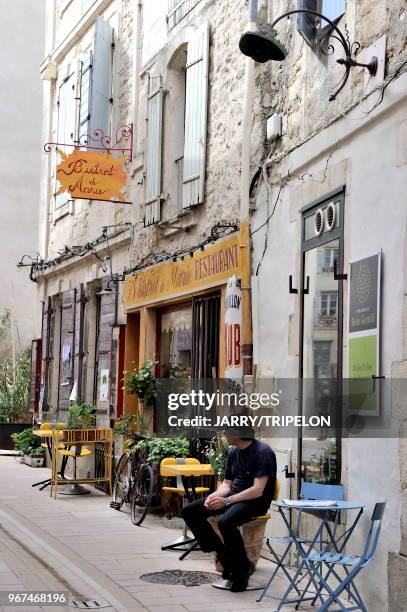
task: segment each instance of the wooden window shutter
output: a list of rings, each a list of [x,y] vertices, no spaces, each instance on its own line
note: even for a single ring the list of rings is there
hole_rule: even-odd
[[[93,134],[96,129],[100,129],[106,134],[110,133],[111,90],[112,68],[112,54],[113,30],[109,23],[98,16],[95,23],[94,49],[92,65],[91,93],[92,91],[90,119],[90,132]]]
[[[52,348],[52,317],[53,313],[52,304],[52,299],[50,295],[42,305],[42,320],[41,343],[41,367],[40,388],[41,410],[45,412],[48,411],[49,403],[48,404],[49,390],[49,380],[50,364],[52,356],[51,352]]]
[[[86,298],[83,284],[81,284],[79,289],[76,293],[75,300],[75,306],[74,319],[75,323],[74,327],[73,350],[72,380],[76,390],[76,401],[78,402],[82,401],[83,362],[84,352],[84,321]]]
[[[74,380],[73,377],[73,358],[75,330],[75,313],[76,289],[72,289],[64,292],[62,296],[60,327],[60,349],[59,372],[58,403],[58,413],[68,411],[70,398]]]
[[[80,80],[79,85],[80,89],[78,129],[78,139],[79,143],[83,143],[86,139],[86,135],[90,132],[91,105],[92,95],[92,54],[90,51],[88,59],[80,63]]]
[[[144,225],[148,226],[161,220],[162,178],[162,144],[163,122],[163,97],[164,95],[161,76],[149,76],[148,87],[147,139],[146,156],[146,200],[144,208]]]
[[[316,38],[317,26],[317,18],[313,16],[304,13],[298,14],[297,21],[297,28],[299,32],[303,37],[307,43],[311,46],[315,43]],[[298,5],[298,9],[318,11],[318,0],[299,0]]]
[[[116,323],[117,303],[117,293],[114,291],[107,293],[100,294],[99,322],[99,331],[97,343],[97,367],[95,384],[96,398],[96,406],[99,412],[105,412],[107,416],[110,414],[112,370],[112,363],[113,327]],[[101,399],[101,378],[106,371],[108,374],[108,394],[107,399]],[[110,277],[103,279],[102,288],[105,289]]]
[[[31,363],[30,386],[30,390],[29,405],[30,409],[34,414],[38,413],[40,395],[41,381],[41,362],[42,358],[41,349],[41,339],[32,340],[31,349]]]
[[[188,43],[186,77],[185,127],[182,208],[188,208],[204,201],[205,177],[206,145],[207,120],[208,88],[209,29],[208,24],[204,24],[195,31],[193,38]]]
[[[59,89],[58,102],[58,117],[57,140],[60,145],[65,144],[74,144],[75,134],[75,119],[76,112],[75,107],[76,103],[75,98],[75,82],[72,74],[64,80]],[[65,192],[55,196],[55,207],[59,208],[71,199],[69,193]],[[64,148],[62,145],[60,149],[68,153],[72,151],[71,147]],[[57,191],[60,182],[56,181],[56,186],[55,191]]]

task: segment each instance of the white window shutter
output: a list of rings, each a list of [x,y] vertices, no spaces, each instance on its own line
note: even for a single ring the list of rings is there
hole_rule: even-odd
[[[162,76],[149,76],[148,95],[147,130],[146,163],[146,200],[144,208],[144,225],[147,226],[160,221],[161,216],[160,209],[162,189],[162,155],[163,111],[163,95]]]
[[[192,39],[188,42],[186,80],[185,127],[182,208],[188,208],[204,201],[205,177],[206,145],[207,117],[208,87],[209,30],[209,24],[204,24],[194,32]]]
[[[58,102],[58,118],[57,141],[59,144],[59,148],[68,154],[73,150],[71,147],[64,147],[63,144],[74,144],[75,130],[75,117],[76,113],[75,88],[73,75],[70,75],[61,85],[59,89]],[[65,192],[55,196],[55,207],[59,208],[71,199],[69,193]],[[55,192],[60,184],[57,180]]]
[[[92,97],[90,117],[90,130],[92,134],[97,130],[101,129],[106,134],[110,134],[111,88],[113,28],[98,15],[95,24],[94,52],[92,63],[92,74],[91,85]]]
[[[84,142],[90,130],[90,126],[92,90],[92,53],[89,53],[89,57],[80,64],[80,93],[79,110],[78,133],[78,140],[80,144]]]

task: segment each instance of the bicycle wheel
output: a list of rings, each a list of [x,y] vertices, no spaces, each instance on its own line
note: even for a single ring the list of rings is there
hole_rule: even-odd
[[[117,468],[113,487],[111,507],[115,509],[120,510],[125,502],[128,501],[128,496],[130,485],[130,478],[131,462],[128,454],[124,453],[120,458]]]
[[[140,526],[142,523],[147,513],[150,506],[153,493],[154,477],[152,467],[148,464],[141,464],[133,489],[131,499],[131,519],[134,525]]]

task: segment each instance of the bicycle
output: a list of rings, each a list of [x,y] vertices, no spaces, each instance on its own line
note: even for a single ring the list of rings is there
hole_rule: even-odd
[[[132,523],[138,526],[142,524],[146,516],[152,500],[154,488],[154,475],[152,467],[146,460],[146,451],[126,452],[122,454],[118,463],[114,482],[113,486],[111,507],[119,512],[125,503],[130,504],[130,512]]]

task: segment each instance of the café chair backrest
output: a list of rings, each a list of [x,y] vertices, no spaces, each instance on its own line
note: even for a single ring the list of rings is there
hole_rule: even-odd
[[[301,487],[300,496],[301,499],[328,501],[343,501],[344,497],[344,485],[329,485],[307,482],[303,482]]]
[[[279,499],[281,484],[279,479],[276,479],[275,488],[273,497],[273,501],[277,501]]]
[[[385,502],[375,503],[375,507],[372,515],[370,528],[367,536],[362,557],[367,561],[371,560],[374,555],[376,550],[381,529],[382,519],[386,504]]]

